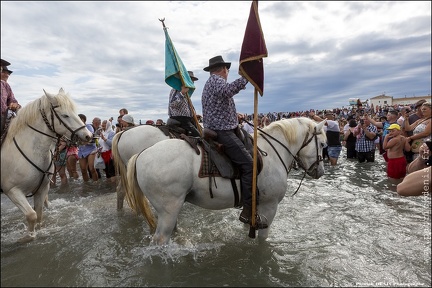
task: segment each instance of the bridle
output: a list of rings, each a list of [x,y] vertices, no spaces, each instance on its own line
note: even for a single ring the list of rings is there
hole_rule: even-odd
[[[44,109],[42,109],[40,103],[41,102],[39,99],[39,110],[44,121],[49,130],[53,132],[56,136],[51,135],[43,132],[35,128],[28,124],[29,128],[39,133],[57,140],[56,147],[57,147],[60,140],[62,136],[66,139],[66,137],[60,134],[55,130],[54,114],[60,123],[65,126],[67,130],[71,132],[71,139],[75,138],[78,131],[87,127],[84,125],[74,130],[69,127],[59,116],[55,109],[59,107],[59,105],[54,106],[52,103],[50,108],[51,112],[51,125],[48,119]],[[44,170],[39,167],[32,161],[28,158],[19,146],[14,136],[13,138],[14,144],[18,150],[27,161],[40,172],[43,174],[40,182],[36,189],[32,191],[31,195],[27,195],[26,197],[30,197],[34,196],[39,189],[43,182],[45,176],[49,177],[49,175],[54,175],[50,171],[53,164],[54,152],[50,150],[51,156],[51,160],[48,169]]]
[[[54,126],[55,122],[54,121],[54,114],[59,121],[59,122],[65,126],[67,130],[71,132],[71,138],[67,140],[73,140],[75,137],[77,132],[82,129],[87,127],[85,125],[81,126],[74,130],[71,129],[61,118],[58,114],[55,109],[59,107],[59,105],[54,106],[51,102],[51,106],[50,109],[52,113],[51,114],[51,125],[44,110],[39,106],[39,110],[44,121],[49,130],[56,134],[56,137],[50,135],[38,130],[35,128],[29,125],[28,126],[32,129],[42,134],[55,139],[58,139],[63,136],[57,133]]]
[[[319,165],[323,160],[323,156],[318,154],[318,139],[317,135],[322,133],[317,131],[315,126],[312,134],[309,139],[309,133],[306,134],[304,139],[302,145],[295,155],[292,153],[288,147],[277,139],[267,133],[259,128],[256,129],[260,131],[263,138],[273,149],[286,170],[287,174],[290,172],[292,165],[291,165],[289,170],[279,153],[271,142],[268,138],[270,138],[282,146],[292,156],[294,160],[304,171],[304,173],[299,186],[292,196],[294,196],[298,191],[304,178],[305,178],[306,174],[309,174],[316,170]],[[309,168],[306,167],[299,156],[300,151],[308,145],[312,140],[315,140],[316,148],[316,160],[311,164]],[[253,124],[246,121],[246,122],[253,127]]]

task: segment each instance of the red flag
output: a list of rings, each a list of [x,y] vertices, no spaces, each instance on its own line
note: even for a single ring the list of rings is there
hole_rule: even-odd
[[[240,56],[240,67],[239,65],[240,74],[244,76],[259,92],[261,96],[263,95],[264,77],[263,61],[262,58],[267,56],[267,50],[260,22],[258,11],[258,1],[253,1],[251,7],[250,13],[245,33]]]

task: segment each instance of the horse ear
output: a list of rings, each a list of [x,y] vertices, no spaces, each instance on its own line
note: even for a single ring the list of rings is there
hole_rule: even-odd
[[[57,100],[54,95],[53,95],[49,93],[44,90],[43,90],[46,96],[53,106],[57,106],[58,104]]]
[[[321,131],[323,128],[326,121],[327,120],[324,120],[322,121],[316,125],[316,129],[317,131]]]
[[[59,91],[59,94],[65,94],[65,92],[63,88],[61,87]]]
[[[50,94],[43,89],[44,93],[49,99],[53,98],[53,95]]]

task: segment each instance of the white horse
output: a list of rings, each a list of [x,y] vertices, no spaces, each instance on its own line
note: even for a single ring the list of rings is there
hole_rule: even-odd
[[[216,186],[212,180],[212,191],[215,198],[210,198],[209,191],[209,179],[198,177],[202,157],[184,141],[176,139],[170,139],[157,143],[129,159],[127,170],[127,185],[126,194],[134,210],[143,214],[152,231],[155,231],[151,242],[162,245],[167,244],[176,224],[178,215],[185,201],[206,209],[217,210],[234,207],[234,195],[230,179],[216,177]],[[287,189],[287,179],[292,162],[296,161],[300,167],[304,169],[306,173],[316,179],[324,175],[324,166],[322,156],[322,150],[326,143],[326,137],[323,129],[324,121],[317,123],[307,118],[296,118],[277,121],[272,123],[258,133],[257,145],[261,151],[265,151],[267,155],[262,157],[263,161],[263,168],[257,178],[257,183],[260,195],[258,209],[260,214],[268,220],[269,228],[258,231],[258,237],[267,239],[270,226],[276,214],[278,203],[283,199]],[[147,200],[151,202],[157,214],[157,225],[151,208]],[[240,181],[236,180],[238,186]]]
[[[16,117],[11,121],[6,137],[1,147],[1,188],[10,199],[25,215],[28,225],[28,234],[21,238],[18,242],[28,242],[34,240],[36,236],[35,228],[41,226],[43,205],[48,196],[50,178],[54,170],[53,157],[58,139],[63,135],[71,139],[78,137],[85,142],[91,140],[92,134],[77,115],[75,104],[61,88],[58,95],[52,95],[44,91],[45,95],[31,102],[19,110]],[[34,210],[30,205],[26,197],[34,196]]]
[[[165,133],[155,126],[149,125],[141,125],[131,129],[117,133],[112,140],[112,154],[115,167],[117,172],[120,176],[120,180],[117,186],[117,209],[119,210],[123,208],[125,193],[125,189],[127,165],[130,158],[134,155],[146,149],[156,143],[170,138],[170,136],[165,135]]]

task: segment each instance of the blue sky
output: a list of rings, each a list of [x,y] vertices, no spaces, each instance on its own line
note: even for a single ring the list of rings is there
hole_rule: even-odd
[[[187,69],[193,71],[198,79],[192,101],[197,113],[201,115],[201,92],[209,74],[202,69],[208,65],[209,58],[219,55],[232,63],[228,82],[238,78],[238,60],[252,1],[175,1],[87,2],[1,1],[1,58],[12,62],[10,69],[14,71],[9,81],[17,99],[23,105],[41,96],[44,90],[56,94],[61,87],[68,92],[77,104],[79,111],[91,119],[95,117],[106,119],[112,116],[116,119],[120,108],[127,108],[136,121],[161,118],[167,120],[167,105],[170,88],[164,81],[165,36],[159,18],[163,18],[175,47]],[[263,96],[258,99],[259,113],[296,111],[310,109],[325,109],[348,106],[348,98],[368,99],[384,93],[394,97],[431,95],[431,1],[304,2],[260,1],[259,13],[269,56],[264,59],[265,82]],[[253,86],[248,84],[247,88],[235,97],[238,112],[252,113],[254,109]]]

